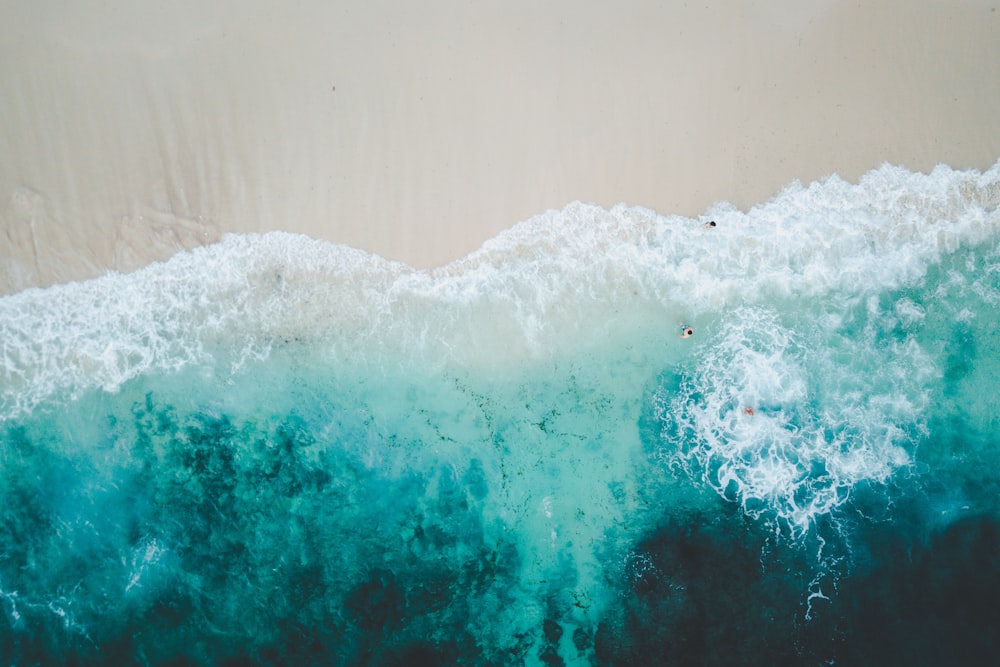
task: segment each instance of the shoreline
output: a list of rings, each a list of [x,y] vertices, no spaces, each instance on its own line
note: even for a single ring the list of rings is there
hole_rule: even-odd
[[[987,170],[1000,155],[1000,71],[1000,2],[849,3],[831,0],[804,7],[787,0],[759,9],[747,5],[718,9],[639,0],[626,12],[608,7],[579,7],[565,0],[536,7],[527,3],[465,3],[441,0],[420,8],[383,0],[362,7],[329,7],[315,0],[292,10],[264,0],[138,9],[120,0],[94,7],[58,8],[53,0],[17,6],[0,32],[0,116],[0,294],[133,269],[236,232],[291,231],[365,250],[425,270],[460,259],[500,232],[533,216],[580,199],[608,208],[620,202],[693,218],[721,200],[744,210],[768,200],[794,181],[808,183],[835,174],[851,182],[886,162],[925,173],[941,162],[955,169]]]

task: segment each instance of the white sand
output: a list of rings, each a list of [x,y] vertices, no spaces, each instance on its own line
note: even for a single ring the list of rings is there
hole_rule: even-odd
[[[697,215],[719,199],[747,209],[797,179],[807,182],[836,172],[850,181],[886,161],[924,172],[941,162],[957,168],[988,168],[1000,154],[1000,0],[924,0],[720,2],[461,0],[339,2],[258,0],[121,0],[78,2],[0,0],[0,293],[97,275],[109,268],[132,269],[232,231],[291,230],[359,247],[421,267],[434,267],[464,255],[501,230],[537,213],[580,199],[608,206],[622,201],[669,213]]]

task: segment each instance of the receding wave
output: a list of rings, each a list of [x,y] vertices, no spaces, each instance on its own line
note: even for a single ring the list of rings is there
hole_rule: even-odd
[[[0,603],[5,624],[0,653],[11,664],[80,660],[362,664],[646,664],[661,659],[712,664],[764,661],[856,662],[876,644],[862,628],[882,622],[875,607],[909,619],[974,587],[974,599],[1000,592],[995,564],[1000,563],[995,379],[1000,369],[1000,163],[984,173],[939,167],[925,176],[885,165],[852,185],[837,178],[789,189],[746,213],[721,203],[696,220],[621,205],[609,210],[579,202],[521,223],[462,260],[430,272],[292,234],[237,235],[134,272],[0,298],[0,432],[2,436]],[[985,612],[957,636],[969,646],[998,614]],[[886,581],[877,600],[868,583]]]

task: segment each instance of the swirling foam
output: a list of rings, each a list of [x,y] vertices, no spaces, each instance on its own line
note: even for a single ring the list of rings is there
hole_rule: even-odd
[[[927,382],[938,374],[931,358],[913,341],[886,345],[866,335],[844,336],[819,325],[800,333],[784,325],[774,310],[743,307],[725,318],[693,373],[686,376],[677,391],[664,391],[658,398],[658,414],[664,425],[663,438],[668,447],[663,455],[669,465],[679,466],[717,491],[722,497],[739,502],[747,516],[779,519],[778,527],[788,527],[794,536],[807,533],[818,516],[829,515],[844,504],[858,482],[883,482],[911,461],[908,449],[926,429],[922,417],[927,406]]]

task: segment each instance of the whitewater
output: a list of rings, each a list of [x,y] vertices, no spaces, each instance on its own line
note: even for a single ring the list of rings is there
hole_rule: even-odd
[[[746,213],[722,202],[693,219],[622,205],[609,209],[578,202],[520,223],[460,261],[426,272],[355,249],[285,233],[235,235],[137,271],[0,297],[0,657],[8,664],[341,664],[345,665],[980,664],[993,654],[1000,578],[1000,333],[1000,162],[985,172],[938,167],[927,175],[885,165],[852,184],[837,178],[790,187]]]

